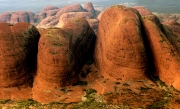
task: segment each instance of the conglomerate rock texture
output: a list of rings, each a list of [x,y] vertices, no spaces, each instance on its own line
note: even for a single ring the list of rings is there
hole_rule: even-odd
[[[150,20],[146,19],[143,19],[143,23],[144,25],[145,31],[149,45],[151,49],[153,58],[153,63],[152,63],[155,67],[155,71],[156,75],[158,75],[161,80],[165,82],[168,86],[172,86],[176,88],[176,89],[180,89],[180,85],[179,87],[180,81],[180,70],[179,72],[180,66],[180,60],[178,52],[176,48],[168,39],[168,37],[164,31],[163,33],[163,27],[160,27],[156,24]]]
[[[146,9],[142,7],[136,7],[139,11],[131,8],[127,8],[119,5],[116,5],[111,7],[103,12],[99,25],[96,46],[95,54],[96,64],[102,74],[107,74],[114,78],[124,80],[135,80],[139,78],[146,78],[145,74],[149,77],[153,77],[157,76],[164,82],[169,86],[173,86],[177,89],[180,89],[180,73],[178,69],[180,69],[180,61],[179,59],[177,37],[167,34],[167,31],[160,22],[158,18]]]
[[[180,90],[180,57],[180,25],[177,21],[165,22],[161,24],[157,16],[153,15],[150,11],[143,7],[128,8],[120,5],[113,6],[104,11],[98,19],[91,19],[91,14],[94,13],[93,8],[91,3],[87,3],[83,8],[77,4],[72,7],[64,7],[68,13],[63,13],[64,11],[59,9],[56,7],[46,7],[39,18],[46,16],[46,20],[54,25],[57,23],[56,15],[58,13],[65,18],[62,28],[51,28],[47,29],[41,28],[37,28],[30,24],[26,23],[18,23],[13,26],[6,23],[0,23],[0,99],[32,99],[42,103],[57,102],[69,103],[82,101],[82,99],[86,101],[87,93],[96,92],[111,104],[124,105],[133,105],[134,109],[140,106],[144,107],[147,105],[151,107],[152,103],[158,104],[160,99],[167,100],[165,101],[160,100],[165,104],[169,101],[171,101],[173,105],[178,104],[180,96],[179,92],[171,88],[174,92],[169,93],[169,88],[165,85],[172,86],[176,89]],[[157,76],[166,84],[160,89],[156,83]],[[99,22],[97,38],[93,30],[97,30],[96,26]],[[11,20],[10,13],[2,17]],[[90,62],[85,65],[85,64],[89,59],[93,59],[94,55],[94,63]],[[79,10],[78,15],[75,15],[76,12],[69,12],[69,10]],[[78,16],[84,17],[88,17],[88,21],[84,18],[78,18]],[[22,16],[17,18],[24,19]],[[54,10],[51,14],[50,10]],[[86,96],[84,96],[85,91],[86,92]]]
[[[39,29],[40,33],[36,27],[28,23],[18,23],[13,26],[6,23],[0,23],[0,42],[1,40],[0,65],[1,70],[0,73],[0,98],[5,99],[13,99],[20,98],[24,99],[33,97],[32,98],[41,102],[48,102],[60,100],[52,97],[47,100],[41,96],[45,94],[49,97],[44,91],[51,89],[53,90],[58,88],[62,88],[77,83],[79,80],[79,74],[82,68],[87,61],[92,58],[94,49],[96,36],[94,32],[85,19],[81,18],[76,18],[71,20],[62,28]],[[78,89],[77,93],[83,94],[82,88],[80,91]],[[81,95],[73,98],[76,100],[76,98],[81,99]],[[61,94],[59,89],[58,94],[63,95]],[[31,88],[34,90],[31,92]],[[15,93],[21,93],[16,95]],[[69,99],[72,101],[74,99]]]
[[[75,18],[75,19],[70,20],[63,28],[59,29],[58,28],[50,29],[45,30],[41,36],[39,43],[38,50],[37,71],[37,75],[35,78],[33,88],[33,95],[34,99],[40,101],[42,100],[41,96],[40,92],[41,93],[45,90],[57,88],[60,88],[77,83],[79,79],[79,73],[83,66],[85,62],[87,62],[89,59],[93,54],[96,36],[92,29],[90,27],[88,23],[85,19],[79,19]]]
[[[0,87],[18,87],[22,85],[27,85],[31,83],[32,85],[32,81],[33,75],[36,71],[36,66],[37,48],[38,42],[40,35],[36,27],[28,23],[20,23],[13,25],[15,26],[10,26],[6,23],[0,23],[0,48],[1,46],[0,59]]]
[[[99,24],[97,41],[96,46],[95,55],[100,72],[108,74],[114,78],[119,79],[125,80],[130,79],[144,78],[147,66],[147,59],[145,49],[143,42],[142,29],[140,17],[137,10],[130,8],[125,8],[127,7],[117,5],[110,8],[105,11],[102,16]]]
[[[40,39],[38,48],[38,61],[37,78],[35,82],[39,83],[41,88],[43,83],[45,86],[50,87],[62,87],[66,86],[70,84],[74,84],[78,79],[78,72],[82,69],[83,65],[89,58],[92,55],[94,48],[93,46],[95,42],[95,35],[93,31],[89,26],[88,22],[84,19],[73,19],[65,25],[62,29],[48,29],[44,32],[43,33]]]
[[[88,12],[68,12],[70,13],[66,13],[62,14],[57,25],[56,26],[56,27],[60,27],[60,28],[64,26],[70,19],[77,18],[82,18],[89,19],[93,18],[92,14]]]
[[[15,24],[19,22],[30,22],[28,23],[34,24],[36,22],[35,15],[34,13],[30,12],[23,11],[20,11],[16,12],[7,12],[0,14],[0,22],[4,22],[8,23]]]

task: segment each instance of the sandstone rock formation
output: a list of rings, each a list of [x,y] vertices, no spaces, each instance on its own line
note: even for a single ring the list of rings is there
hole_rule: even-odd
[[[46,7],[38,16],[38,21],[40,21],[40,23],[36,26],[39,27],[49,28],[54,27],[63,27],[64,24],[68,22],[67,21],[73,18],[84,18],[88,20],[89,19],[94,19],[96,16],[96,11],[95,11],[93,6],[91,2],[89,2],[84,6],[84,10],[83,7],[79,4],[75,4],[70,6],[66,6],[59,9],[58,9],[55,7]],[[94,28],[95,28],[95,24],[98,24],[94,22],[93,27]],[[97,27],[96,25],[96,30],[94,31],[97,31]],[[91,22],[90,22],[91,24],[93,23]]]
[[[75,5],[67,6],[66,6],[62,8],[57,12],[56,16],[59,17],[64,13],[73,12],[84,12],[84,11],[81,5],[79,4],[73,4]]]
[[[35,27],[40,28],[48,28],[55,27],[57,24],[59,20],[54,16],[50,16],[45,18]]]
[[[145,48],[143,42],[142,33],[141,28],[142,30],[140,16],[137,10],[131,8],[127,8],[123,6],[117,5],[118,6],[113,6],[106,10],[102,15],[101,22],[100,20],[96,46],[95,55],[98,68],[101,73],[106,74],[114,78],[124,80],[135,80],[139,78],[145,78],[145,74],[147,65],[147,61],[146,57]]]
[[[98,13],[94,8],[91,2],[87,2],[83,8],[80,4],[76,4],[59,8],[55,6],[48,6],[43,9],[39,14],[35,15],[34,13],[30,12],[21,11],[15,12],[7,12],[0,14],[0,22],[4,22],[12,24],[15,24],[19,22],[28,22],[32,24],[36,25],[37,28],[51,28],[56,26],[57,27],[61,27],[69,20],[73,18],[85,18],[88,20],[94,31],[96,32],[97,30],[98,21],[96,19],[97,13]],[[90,20],[87,19],[92,19]]]
[[[57,88],[61,88],[76,83],[79,79],[78,80],[79,73],[83,66],[85,62],[89,60],[89,58],[93,55],[95,40],[95,35],[93,31],[86,20],[81,18],[81,19],[76,18],[71,20],[70,20],[64,27],[60,29],[56,28],[52,29],[48,29],[44,31],[40,39],[38,49],[37,71],[37,75],[35,78],[33,88],[33,97],[35,100],[42,101],[41,95],[46,90]]]
[[[149,10],[146,8],[142,6],[137,6],[133,7],[133,8],[137,9],[141,16],[143,16],[152,15],[153,13]]]
[[[94,31],[96,34],[98,30],[98,28],[99,20],[97,19],[87,19],[88,22],[90,26]]]
[[[103,11],[98,15],[97,19],[100,21],[101,18],[104,11]]]
[[[5,22],[10,23],[11,19],[11,17],[12,13],[6,12],[1,14],[0,15],[0,22]]]
[[[35,14],[31,12],[16,12],[11,15],[11,19],[10,23],[14,24],[20,22],[25,22],[34,23],[35,21],[34,20],[34,16]]]
[[[165,32],[166,35],[168,39],[171,43],[176,49],[178,52],[179,55],[180,53],[180,24],[178,22],[174,21],[169,21],[171,22],[163,22],[163,26],[166,31]]]
[[[27,22],[32,23],[32,24],[36,22],[35,18],[35,14],[31,12],[20,11],[18,12],[9,12],[11,13],[6,12],[0,15],[0,21],[3,22],[14,24],[20,22]]]
[[[163,81],[169,86],[172,86],[176,88],[176,89],[180,89],[180,85],[179,87],[180,81],[180,73],[178,69],[180,68],[180,66],[179,61],[180,63],[179,55],[176,49],[173,45],[168,39],[167,33],[166,35],[165,32],[163,32],[162,28],[158,26],[153,22],[147,19],[143,19],[143,23],[145,30],[146,35],[150,45],[150,47],[152,51],[154,59],[153,62],[154,60],[153,64],[155,65],[155,69],[156,73],[160,78]]]
[[[60,28],[64,26],[68,21],[74,18],[80,18],[91,19],[93,17],[91,13],[87,12],[68,12],[70,13],[66,13],[62,14],[57,25],[56,26],[56,27],[60,27]]]
[[[180,14],[167,14],[163,13],[165,14],[161,13],[163,14],[159,13],[154,14],[159,17],[157,18],[159,18],[161,22],[168,22],[175,21],[179,23],[180,23]]]
[[[87,2],[84,6],[85,7],[83,7],[85,11],[90,12],[93,16],[97,13],[96,12],[92,3],[91,2]]]
[[[5,87],[9,88],[10,87],[19,87],[23,85],[25,85],[27,86],[31,84],[32,86],[32,80],[33,76],[36,71],[36,64],[37,50],[37,46],[39,38],[39,33],[35,26],[31,25],[28,23],[20,23],[13,25],[15,26],[10,26],[6,23],[0,23],[0,41],[1,48],[0,57],[0,67],[1,71],[0,72],[0,88]]]
[[[177,89],[180,89],[180,74],[179,70],[180,65],[179,54],[179,47],[178,38],[175,34],[174,36],[169,34],[167,29],[163,27],[158,18],[147,10],[143,8],[143,10],[141,9],[142,7],[138,8],[139,14],[135,9],[125,7],[117,5],[109,8],[102,15],[98,30],[98,34],[95,53],[96,63],[100,71],[104,75],[108,75],[116,79],[127,80],[136,80],[140,78],[146,78],[145,74],[150,77],[158,76],[159,78],[169,86],[173,86]],[[138,15],[141,14],[142,16]]]
[[[48,6],[46,7],[42,10],[40,14],[38,14],[38,22],[39,22],[48,17],[56,15],[56,14],[59,10],[59,8],[55,6]]]

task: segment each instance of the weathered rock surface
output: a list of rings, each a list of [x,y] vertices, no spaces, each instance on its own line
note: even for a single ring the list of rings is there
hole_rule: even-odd
[[[34,82],[33,89],[33,98],[36,100],[43,102],[44,99],[41,97],[45,90],[47,90],[57,88],[61,88],[76,83],[79,79],[78,80],[79,73],[83,66],[85,62],[89,60],[89,58],[93,55],[95,39],[95,35],[93,31],[86,20],[81,18],[81,19],[76,18],[69,21],[64,27],[60,29],[56,28],[52,29],[48,29],[44,31],[40,39],[38,49],[38,56],[37,65],[38,63],[37,75]]]
[[[66,6],[62,8],[57,12],[56,16],[59,17],[64,13],[73,12],[84,12],[84,11],[81,5],[79,4],[73,4],[75,5],[67,6]]]
[[[36,25],[37,28],[46,28],[57,27],[61,27],[69,20],[73,18],[86,18],[88,21],[91,21],[90,24],[95,32],[97,31],[97,26],[96,27],[94,26],[99,24],[95,20],[98,12],[94,9],[94,8],[91,2],[87,2],[83,8],[80,4],[76,4],[59,8],[55,6],[48,6],[43,9],[38,15],[33,14],[35,13],[22,11],[14,12],[7,12],[0,14],[0,22],[4,22],[12,24],[15,24],[19,22],[28,22],[32,24]],[[89,20],[87,19],[94,19],[95,22],[92,22],[92,20]]]
[[[0,15],[0,22],[5,22],[10,23],[11,19],[11,17],[12,13],[6,12],[1,14]]]
[[[155,14],[160,20],[162,22],[168,22],[175,21],[179,23],[180,23],[180,14],[157,14],[159,13]]]
[[[59,20],[54,16],[50,16],[45,18],[35,27],[40,28],[50,28],[56,26]]]
[[[10,23],[14,24],[20,22],[25,22],[34,23],[34,16],[35,14],[31,12],[16,12],[11,15],[11,19]]]
[[[96,34],[98,30],[98,28],[99,20],[97,19],[87,19],[88,22],[90,26],[94,31]]]
[[[56,15],[56,14],[59,10],[59,8],[55,6],[48,6],[46,7],[42,10],[40,14],[38,14],[38,22],[39,22],[48,17]]]
[[[137,6],[133,7],[133,8],[137,9],[141,16],[143,16],[152,15],[153,13],[149,10],[146,8],[142,6]]]
[[[56,27],[60,27],[60,28],[64,26],[68,21],[74,18],[80,18],[91,19],[93,17],[91,13],[89,12],[68,12],[70,13],[66,13],[62,14],[57,25],[56,26]]]
[[[100,22],[103,12],[105,11],[102,11],[97,17],[97,18]]]
[[[154,60],[153,64],[155,65],[155,72],[160,78],[163,81],[169,86],[172,86],[176,88],[176,89],[180,89],[180,85],[179,87],[180,81],[180,71],[179,73],[180,65],[179,61],[180,63],[179,55],[176,48],[173,45],[168,39],[169,36],[162,31],[162,29],[153,22],[147,19],[143,19],[143,22],[148,41],[149,41],[150,47],[152,51],[154,59],[153,62]]]
[[[140,16],[136,10],[131,8],[127,8],[123,6],[117,5],[118,6],[113,6],[106,10],[102,15],[101,22],[100,20],[97,40],[95,53],[96,61],[98,67],[100,72],[104,74],[107,74],[112,77],[117,79],[126,80],[136,80],[140,78],[145,78],[145,75],[147,64],[145,49],[143,42],[141,28],[142,30]]]
[[[0,56],[0,70],[1,68],[0,75],[0,88],[5,87],[9,88],[10,87],[19,87],[23,85],[27,85],[27,86],[31,84],[32,86],[32,81],[33,75],[36,71],[36,64],[37,50],[37,46],[39,38],[39,33],[35,26],[31,25],[28,23],[18,23],[13,26],[10,26],[6,23],[0,23],[0,45],[1,49]]]
[[[9,12],[11,13],[6,12],[0,15],[0,21],[3,22],[14,24],[20,22],[27,22],[32,23],[32,24],[36,22],[35,18],[35,14],[31,12],[20,11],[18,12]]]
[[[165,33],[168,39],[171,43],[176,49],[178,52],[179,55],[180,53],[180,24],[179,23],[175,21],[170,21],[172,22],[163,22],[163,26],[165,31]]]
[[[138,10],[142,16],[140,16],[136,10],[131,8],[126,8],[122,6],[117,5],[110,8],[105,11],[102,15],[101,20],[99,25],[98,36],[96,46],[95,55],[97,66],[102,74],[107,74],[112,77],[116,79],[121,78],[119,79],[126,80],[135,80],[141,78],[145,78],[144,74],[150,77],[155,76],[159,76],[159,78],[169,86],[171,85],[177,89],[180,89],[180,86],[177,84],[180,84],[180,73],[178,69],[180,69],[179,51],[179,47],[178,36],[172,34],[166,29],[162,25],[157,17],[150,12],[144,8],[138,6]],[[179,25],[176,22],[175,25]]]
[[[91,2],[87,2],[84,6],[85,7],[83,7],[85,11],[90,12],[94,17],[96,13],[96,12],[92,3]]]
[[[90,12],[85,12],[84,8],[82,12],[72,12],[64,13],[60,16],[65,19],[61,20],[65,22],[61,28],[54,28],[50,25],[55,25],[58,21],[56,16],[53,14],[49,14],[42,22],[42,28],[47,22],[49,29],[40,28],[36,29],[34,26],[27,23],[18,23],[13,26],[11,26],[5,23],[0,23],[0,58],[0,99],[10,99],[17,100],[32,99],[42,103],[57,102],[67,103],[74,102],[78,102],[82,100],[82,98],[87,101],[84,95],[86,91],[86,95],[94,91],[101,95],[106,103],[121,105],[127,104],[133,108],[137,108],[140,106],[149,108],[161,102],[160,100],[165,100],[163,106],[171,102],[171,104],[166,106],[178,104],[180,96],[179,92],[162,84],[162,82],[159,83],[153,78],[158,77],[166,84],[180,90],[180,56],[180,25],[176,20],[169,22],[165,22],[161,24],[159,19],[148,10],[143,7],[129,8],[120,5],[116,5],[107,9],[101,14],[100,23],[98,29],[96,28],[99,22],[99,19],[91,19],[92,17]],[[0,17],[7,21],[11,22],[11,18],[14,13],[5,13]],[[93,52],[95,48],[94,58],[96,66],[93,64],[84,65],[89,59],[93,57]],[[58,7],[48,7],[43,10],[46,11],[56,10]],[[98,33],[97,39],[95,44],[96,37],[91,27]],[[21,19],[26,19],[23,17],[14,17]],[[80,16],[85,18],[77,18]]]

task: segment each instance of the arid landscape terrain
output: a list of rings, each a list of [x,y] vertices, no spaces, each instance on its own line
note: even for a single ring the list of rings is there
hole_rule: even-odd
[[[38,15],[31,12],[22,11],[12,12],[5,12],[0,15],[0,105],[0,109],[90,109],[178,109],[180,106],[180,14],[156,14],[142,6],[127,7],[122,5],[114,5],[109,7],[103,11],[96,10],[91,2],[87,2],[83,7],[81,4],[75,4],[59,8],[55,6],[46,6]]]

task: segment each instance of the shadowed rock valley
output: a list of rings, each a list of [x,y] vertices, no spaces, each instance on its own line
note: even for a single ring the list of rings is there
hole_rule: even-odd
[[[78,4],[61,8],[51,6],[47,7],[38,15],[28,12],[8,13],[4,13],[0,15],[0,45],[0,92],[0,99],[5,100],[34,100],[44,104],[55,102],[61,104],[65,102],[66,106],[62,108],[92,109],[96,108],[98,109],[141,108],[178,108],[180,105],[180,47],[180,25],[177,20],[166,21],[165,18],[160,19],[146,8],[141,6],[129,8],[121,5],[115,5],[110,7],[101,13],[95,10],[92,3],[88,2],[83,7]],[[30,23],[34,24],[38,22],[38,25],[34,26]]]

